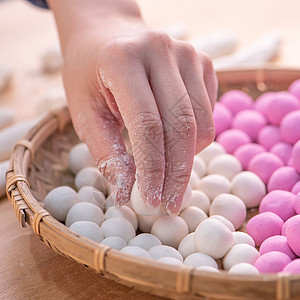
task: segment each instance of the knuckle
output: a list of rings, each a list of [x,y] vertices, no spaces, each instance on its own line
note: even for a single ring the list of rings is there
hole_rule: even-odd
[[[194,63],[198,61],[198,57],[197,53],[195,49],[191,44],[187,42],[182,42],[181,40],[179,50],[180,51],[180,55],[184,56],[186,59]]]
[[[166,49],[168,50],[172,49],[173,43],[172,38],[166,33],[162,31],[149,31],[146,35],[146,37],[151,45],[155,47],[158,47],[162,49]]]
[[[151,112],[142,112],[137,114],[136,115],[130,123],[128,127],[129,127],[130,130],[138,131],[136,132],[138,133],[145,134],[143,133],[150,131],[148,130],[161,129],[162,127],[162,123],[159,115],[156,114]]]
[[[194,138],[197,131],[197,127],[196,122],[194,115],[188,114],[184,114],[176,117],[172,126],[174,131],[183,139],[187,139]]]
[[[203,66],[204,70],[211,71],[215,70],[213,68],[213,63],[211,58],[206,54],[202,52],[201,52],[199,53],[198,54],[199,58]]]

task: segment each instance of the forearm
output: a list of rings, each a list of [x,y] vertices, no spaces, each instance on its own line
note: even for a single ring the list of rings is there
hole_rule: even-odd
[[[140,10],[137,4],[134,0],[89,0],[85,1],[79,0],[48,0],[47,2],[54,14],[61,42],[62,50],[74,39],[86,34],[86,29],[99,28],[99,23],[104,28],[99,34],[99,38],[116,23],[126,20],[130,20],[134,22],[141,22],[141,17]]]

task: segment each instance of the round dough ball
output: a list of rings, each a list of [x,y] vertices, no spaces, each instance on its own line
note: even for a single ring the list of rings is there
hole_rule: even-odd
[[[195,156],[202,158],[205,163],[207,164],[215,157],[221,154],[227,153],[223,146],[218,143],[214,141],[215,142],[213,142],[199,153]]]
[[[298,98],[299,102],[300,100],[300,79],[296,79],[298,80],[293,81],[288,88],[288,92]]]
[[[194,159],[193,165],[193,169],[197,174],[200,177],[198,178],[202,178],[206,173],[206,164],[204,160],[200,157],[199,156],[195,156]]]
[[[162,216],[154,222],[153,227],[152,225],[151,233],[155,235],[162,243],[162,244],[177,248],[182,239],[189,233],[188,231],[188,227],[186,223],[181,217],[177,216]]]
[[[189,206],[190,206],[192,190],[191,186],[188,184],[185,192],[183,196],[181,207],[181,211],[185,209]]]
[[[253,265],[260,256],[259,252],[253,247],[247,244],[237,244],[232,247],[226,254],[223,259],[223,265],[225,270],[229,270],[233,266],[236,264],[241,263],[248,263],[252,265]]]
[[[171,257],[162,257],[158,259],[157,262],[159,262],[170,265],[179,266],[183,266],[184,264],[182,262],[175,258]]]
[[[198,252],[196,253],[190,254],[189,256],[185,258],[184,263],[184,265],[191,266],[195,268],[199,267],[200,266],[208,266],[218,269],[218,266],[216,262],[213,258],[208,255],[203,253]]]
[[[225,93],[220,97],[219,101],[227,107],[232,113],[234,115],[243,110],[250,109],[252,109],[254,104],[253,100],[250,96],[243,92],[239,90],[232,90]]]
[[[147,233],[143,233],[138,235],[131,240],[128,245],[131,246],[137,246],[142,248],[148,251],[150,249],[155,246],[160,245],[161,245],[161,242],[155,235]]]
[[[272,236],[276,235],[280,235],[284,222],[283,221],[279,216],[272,212],[263,212],[253,217],[248,221],[246,229],[247,229],[247,233],[252,237],[255,242],[256,245],[259,246],[261,245],[263,241]]]
[[[277,273],[283,271],[283,270],[287,264],[288,265],[291,261],[291,259],[285,254],[277,251],[273,251],[264,254],[259,257],[256,261],[254,266],[257,268],[260,273]]]
[[[215,215],[220,215],[224,217],[230,221],[234,226],[236,230],[242,226],[246,218],[247,212],[246,207],[243,201],[238,197],[234,195],[230,194],[223,194],[225,193],[218,195],[213,201],[210,207],[209,214],[210,216]]]
[[[292,193],[296,195],[300,193],[300,181],[298,181],[293,187],[291,191]],[[295,210],[297,214],[300,214],[300,200],[298,200],[298,203],[296,200],[295,205]],[[296,199],[298,199],[297,197]]]
[[[300,191],[299,191],[296,196],[295,198],[295,202],[294,206],[296,214],[300,214]],[[299,182],[300,184],[300,181]]]
[[[87,221],[77,221],[70,225],[69,229],[78,234],[85,237],[95,241],[99,243],[100,242],[104,239],[104,235],[101,229],[98,225],[93,222]]]
[[[211,201],[220,194],[223,193],[230,193],[231,188],[231,184],[229,180],[225,177],[221,175],[217,174],[211,174],[213,175],[208,175],[202,178],[199,183],[198,188],[203,192],[209,197]]]
[[[235,150],[241,146],[252,142],[249,136],[244,132],[240,130],[236,129],[228,129],[220,134],[217,138],[217,142],[219,143],[225,148],[226,152],[232,154]]]
[[[145,216],[150,216],[157,215],[159,212],[160,208],[159,206],[154,208],[155,207],[149,207],[142,198],[138,189],[137,181],[135,181],[133,186],[132,189],[130,199],[131,205],[133,209],[138,215]]]
[[[300,234],[300,215],[296,215],[289,219],[288,225],[287,225],[286,229],[286,233],[287,241],[290,247],[297,256],[300,257],[300,238],[299,240]]]
[[[248,170],[258,175],[265,184],[267,184],[270,178],[274,171],[281,167],[285,166],[284,165],[280,158],[275,155],[275,154],[269,152],[265,152],[256,155],[251,159],[248,166]]]
[[[44,209],[48,211],[56,220],[64,222],[68,213],[72,206],[76,204],[79,200],[76,191],[71,188],[67,186],[62,186],[55,188],[48,193],[45,198],[44,203]]]
[[[145,216],[137,215],[138,221],[138,228],[139,228],[141,232],[148,233],[152,232],[151,231],[152,226],[155,221],[162,216],[166,216],[167,214],[165,210],[166,209],[160,208],[159,212],[155,215],[151,216]]]
[[[292,155],[292,146],[289,144],[284,142],[280,142],[276,144],[270,149],[270,152],[276,155],[282,160],[285,165],[287,165],[289,160]]]
[[[131,255],[140,257],[148,259],[152,259],[151,255],[144,249],[140,247],[136,246],[126,246],[120,250],[123,253],[129,254]]]
[[[247,263],[239,263],[234,265],[233,265],[230,269],[228,273],[230,274],[234,274],[251,275],[259,275],[259,271],[256,268],[256,267],[251,264]]]
[[[123,248],[127,246],[127,244],[121,237],[115,236],[110,236],[101,241],[101,245],[102,244],[106,245],[112,248],[117,250],[121,250]]]
[[[266,117],[268,109],[269,106],[273,99],[275,94],[277,94],[274,92],[265,92],[256,99],[254,103],[254,110],[255,110],[261,113]]]
[[[183,238],[178,247],[178,250],[184,259],[191,254],[196,252],[194,245],[194,231]]]
[[[242,166],[240,162],[237,158],[232,155],[228,154],[223,154],[216,157],[212,160],[210,162],[208,166],[208,174],[219,174],[224,176],[228,179],[230,180],[236,175],[242,171]]]
[[[207,218],[207,216],[205,212],[199,208],[198,207],[190,206],[189,206],[181,212],[179,216],[185,221],[188,227],[189,232],[194,232],[196,228],[201,222]]]
[[[114,217],[116,218],[111,218],[106,220],[102,223],[101,228],[106,238],[110,236],[117,236],[122,238],[127,244],[136,236],[134,228],[131,223],[127,220],[123,218],[122,218]]]
[[[268,107],[267,113],[267,117],[270,123],[274,125],[279,125],[282,120],[284,116],[291,112],[300,108],[300,104],[297,98],[293,95],[287,92],[276,92],[271,103]]]
[[[105,197],[103,193],[92,186],[83,186],[78,192],[79,201],[82,202],[89,202],[94,204],[98,206],[103,210],[105,207],[105,201],[106,201]]]
[[[194,206],[199,208],[203,210],[206,214],[208,214],[209,208],[211,203],[209,198],[208,197],[204,192],[197,190],[192,190],[191,195],[191,199],[190,206]]]
[[[190,180],[189,178],[189,183],[190,187],[194,190],[198,188],[198,186],[200,179],[197,173],[193,170],[191,172]]]
[[[230,126],[234,129],[238,129],[248,134],[248,135],[254,143],[255,142],[257,138],[258,132],[266,125],[267,121],[263,114],[257,111],[253,110],[243,110],[235,115],[232,121],[232,126]]]
[[[284,267],[283,272],[289,273],[291,274],[295,274],[299,275],[300,273],[300,258],[299,258],[297,259],[296,259],[289,263]]]
[[[258,144],[252,143],[248,144],[246,144],[239,147],[235,150],[233,154],[240,162],[244,170],[247,170],[249,161],[256,155],[258,154],[266,151],[266,149],[262,146]]]
[[[219,102],[216,102],[214,108],[213,114],[213,118],[215,126],[215,132],[216,136],[217,136],[224,131],[230,128],[231,125],[232,115],[231,111],[223,104]]]
[[[194,239],[194,246],[197,251],[208,255],[215,259],[222,258],[226,253],[232,246],[234,242],[232,232],[221,222],[215,219],[208,218],[199,224],[195,232]]]
[[[233,233],[234,241],[234,245],[241,244],[247,244],[253,247],[255,247],[255,243],[251,236],[248,234],[244,232],[238,231],[234,232]]]
[[[232,233],[236,231],[235,230],[234,226],[229,220],[224,217],[220,215],[213,215],[208,218],[213,219],[215,219],[219,221],[225,225]]]
[[[75,177],[75,185],[77,189],[78,190],[82,188],[84,186],[92,186],[102,192],[106,195],[108,186],[108,182],[107,180],[100,172],[96,167],[87,167],[80,170]]]
[[[66,226],[69,227],[75,222],[80,221],[88,221],[93,222],[100,226],[101,226],[104,220],[104,216],[102,211],[99,207],[94,204],[87,202],[80,202],[72,206],[67,215],[65,223]]]
[[[109,208],[108,209],[105,213],[105,219],[107,219],[116,217],[123,218],[129,221],[133,226],[135,231],[137,230],[138,226],[138,221],[136,215],[133,211],[133,210],[126,206],[117,207],[113,206]]]
[[[116,201],[116,195],[115,193],[111,193],[106,199],[105,204],[105,210],[109,210],[107,209],[109,208],[116,205],[117,204]]]
[[[76,145],[70,150],[68,158],[69,166],[70,171],[75,175],[81,170],[84,168],[89,167],[96,167],[95,162],[86,144],[84,143],[80,143]]]
[[[231,192],[238,197],[243,200],[247,208],[257,207],[266,193],[266,188],[262,180],[254,173],[247,171],[245,171],[238,174],[232,179],[231,183],[232,189],[231,187]]]
[[[148,250],[149,253],[154,260],[158,260],[159,258],[166,257],[172,257],[177,259],[182,262],[183,262],[183,259],[181,255],[175,248],[165,245],[159,245],[153,247]]]
[[[293,165],[299,174],[300,172],[300,141],[299,141],[293,146],[292,153],[292,157]]]
[[[263,243],[262,243],[259,250],[260,254],[261,255],[262,255],[268,252],[274,251],[278,251],[284,253],[289,256],[292,260],[296,258],[298,258],[297,257],[288,244],[287,238],[284,236],[278,235],[267,238]]]
[[[219,273],[221,272],[217,269],[209,266],[200,266],[196,268],[196,270],[208,272],[215,273]]]
[[[294,207],[295,201],[296,196],[292,193],[287,191],[279,190],[274,190],[276,191],[272,191],[265,196],[262,200],[259,207],[259,213],[268,212],[272,212],[279,216],[283,221],[285,221],[296,214]]]
[[[276,144],[282,141],[279,128],[276,126],[270,125],[268,125],[266,126],[260,130],[257,136],[257,142],[261,145],[268,150],[270,149]]]
[[[283,141],[287,142],[288,143],[293,144],[300,140],[300,132],[299,128],[300,120],[300,111],[298,108],[298,110],[288,113],[282,120],[280,126],[280,133]]]

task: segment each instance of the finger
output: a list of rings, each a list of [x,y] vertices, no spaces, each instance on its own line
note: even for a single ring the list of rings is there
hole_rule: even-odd
[[[192,106],[186,89],[179,73],[176,63],[166,51],[164,61],[153,59],[150,71],[150,78],[154,95],[162,118],[164,130],[165,152],[166,165],[165,172],[165,177],[162,201],[165,206],[167,213],[171,215],[177,215],[180,210],[184,193],[187,187],[192,166],[195,148],[196,136],[196,124]]]
[[[197,126],[196,154],[208,146],[214,140],[214,127],[212,110],[216,100],[217,90],[217,82],[215,74],[207,56],[199,56],[192,48],[190,55],[186,55],[187,49],[186,47],[180,47],[177,51],[177,59],[180,72],[191,102],[196,120]],[[185,55],[182,54],[184,50]]]
[[[122,206],[129,201],[131,189],[135,180],[135,166],[133,161],[126,151],[126,149],[120,133],[120,125],[104,104],[104,99],[96,100],[88,97],[82,98],[78,101],[71,99],[69,107],[75,129],[80,139],[86,143],[94,158],[100,171],[111,184],[116,201]]]
[[[137,171],[137,179],[139,190],[144,201],[151,207],[156,207],[160,205],[164,178],[164,170],[165,164],[163,138],[163,130],[159,112],[143,66],[139,64],[132,64],[121,69],[118,67],[118,74],[114,74],[111,68],[108,74],[100,71],[100,76],[106,88],[110,90],[116,101],[119,110],[123,118],[132,146],[132,150]]]

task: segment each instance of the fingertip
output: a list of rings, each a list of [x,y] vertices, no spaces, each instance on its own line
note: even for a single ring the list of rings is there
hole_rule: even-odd
[[[148,207],[152,208],[156,208],[160,206],[161,202],[162,193],[162,189],[160,188],[156,188],[158,189],[149,189],[145,191],[145,203],[146,203]]]
[[[168,215],[173,216],[177,216],[179,215],[182,204],[182,197],[179,197],[179,195],[172,195],[174,196],[169,196],[165,206],[166,211]]]

